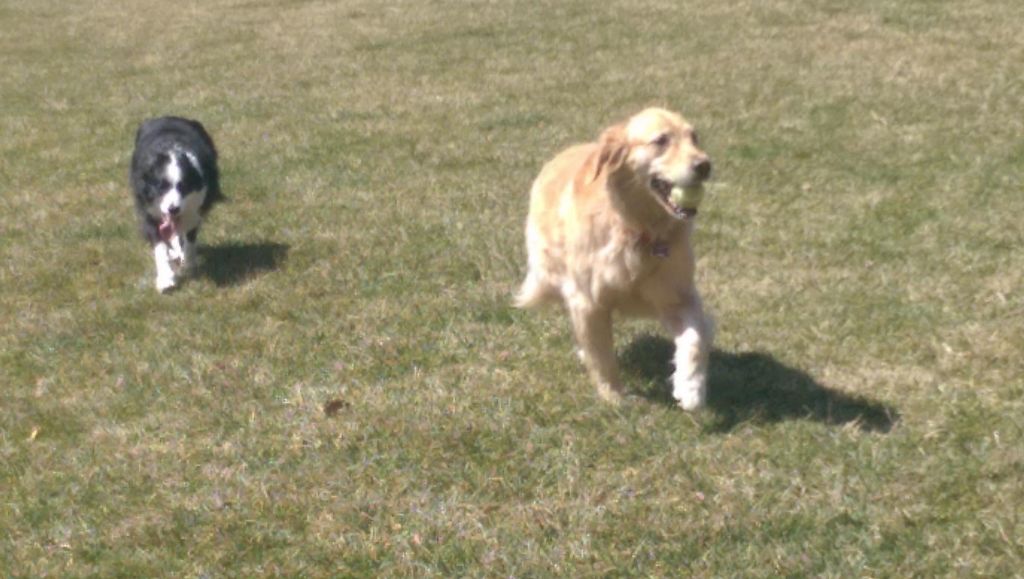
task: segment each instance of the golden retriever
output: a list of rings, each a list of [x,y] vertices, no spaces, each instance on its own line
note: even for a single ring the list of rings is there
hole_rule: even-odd
[[[672,188],[699,189],[711,173],[710,157],[699,147],[694,129],[678,113],[651,107],[604,131],[598,141],[569,147],[544,166],[532,186],[526,233],[529,271],[515,300],[518,307],[529,307],[551,301],[562,301],[570,315],[579,353],[602,398],[615,403],[621,399],[622,389],[613,344],[612,315],[615,310],[627,315],[658,318],[675,339],[673,397],[684,410],[700,408],[706,400],[706,374],[712,336],[711,320],[704,312],[694,281],[695,261],[691,243],[697,210],[674,205]]]

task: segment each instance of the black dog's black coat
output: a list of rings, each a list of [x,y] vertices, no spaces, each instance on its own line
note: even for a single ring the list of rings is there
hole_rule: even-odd
[[[201,174],[189,163],[178,163],[183,169],[183,180],[189,192],[201,190],[205,185],[206,195],[199,212],[204,216],[215,203],[224,200],[219,184],[218,155],[211,137],[199,122],[179,117],[166,116],[145,120],[137,130],[129,177],[142,234],[152,245],[160,241],[159,222],[147,211],[147,207],[162,196],[161,184],[162,172],[172,154],[191,153],[198,162]],[[198,227],[186,233],[189,242],[194,244]]]

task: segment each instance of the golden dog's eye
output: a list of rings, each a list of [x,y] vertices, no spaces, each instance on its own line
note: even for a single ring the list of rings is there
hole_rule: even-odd
[[[663,133],[656,138],[651,144],[657,147],[662,149],[668,146],[670,142],[671,138],[668,133]]]
[[[696,132],[692,132],[691,135],[691,139],[694,145],[695,146],[699,146],[699,140],[698,135]]]

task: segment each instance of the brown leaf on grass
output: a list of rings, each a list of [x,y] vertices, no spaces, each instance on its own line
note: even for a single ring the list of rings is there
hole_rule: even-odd
[[[349,403],[339,398],[335,398],[326,402],[324,405],[323,410],[326,416],[330,417],[336,415],[340,410],[350,407]]]

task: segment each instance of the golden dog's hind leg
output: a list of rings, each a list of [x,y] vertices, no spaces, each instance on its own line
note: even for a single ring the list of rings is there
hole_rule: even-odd
[[[567,300],[580,357],[596,386],[599,396],[606,401],[617,404],[622,400],[622,390],[614,349],[611,311],[603,308],[596,308],[582,300]]]
[[[675,345],[674,362],[675,370],[672,376],[673,397],[683,410],[694,410],[706,405],[706,384],[708,363],[713,337],[713,324],[711,319],[704,313],[699,296],[694,295],[684,303],[683,308],[663,314],[662,319],[663,325],[673,336]]]

